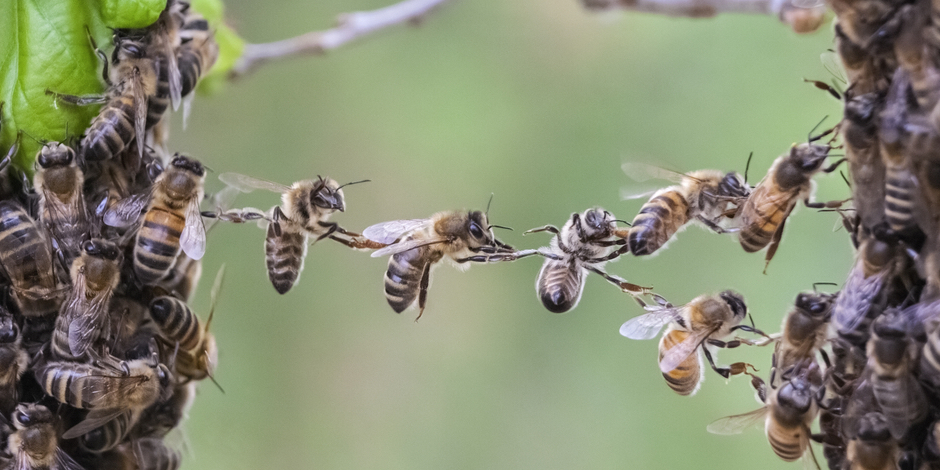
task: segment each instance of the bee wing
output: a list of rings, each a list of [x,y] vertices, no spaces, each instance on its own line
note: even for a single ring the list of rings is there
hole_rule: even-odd
[[[100,427],[127,411],[120,408],[115,408],[111,409],[94,409],[90,410],[85,419],[63,433],[62,439],[71,439],[76,438]]]
[[[865,278],[861,261],[858,261],[851,271],[848,279],[838,295],[832,310],[833,321],[838,328],[843,331],[853,331],[867,315],[873,300],[879,293],[883,284],[884,276],[879,273]]]
[[[408,219],[404,220],[397,220],[384,222],[367,227],[362,233],[365,237],[373,241],[385,244],[392,244],[404,234],[415,230],[421,227],[427,223],[429,219]]]
[[[659,361],[660,370],[664,373],[671,372],[690,356],[695,353],[697,349],[705,338],[713,332],[709,331],[697,331],[690,334],[680,342],[668,350]]]
[[[420,247],[438,243],[448,242],[446,238],[435,238],[431,239],[410,240],[405,242],[397,243],[387,246],[376,251],[371,254],[371,257],[379,257],[387,255],[392,255],[403,252]]]
[[[721,435],[729,435],[740,434],[743,430],[761,423],[766,417],[768,407],[765,406],[758,409],[746,413],[724,417],[714,421],[708,425],[706,429],[709,433]]]
[[[282,193],[287,192],[290,188],[282,184],[260,179],[237,173],[227,172],[219,175],[219,179],[226,184],[237,189],[242,192],[251,192],[256,189],[262,189],[274,192]]]
[[[85,469],[60,448],[56,448],[54,453],[52,465],[50,466],[50,470],[83,470]]]
[[[75,356],[80,356],[90,349],[93,343],[101,334],[107,326],[109,301],[111,296],[110,292],[102,292],[90,300],[85,300],[84,280],[78,279],[76,280],[74,300],[70,301],[64,312],[67,319],[71,319],[68,329],[68,341],[71,354]]]
[[[820,59],[824,67],[842,86],[848,83],[848,77],[841,61],[836,52],[829,50],[820,54]]]
[[[622,164],[621,168],[628,176],[638,182],[644,182],[653,179],[659,179],[678,183],[689,176],[682,173],[657,166],[638,162],[627,162]]]
[[[151,198],[151,192],[148,191],[143,193],[132,195],[122,199],[116,203],[114,207],[108,209],[105,213],[103,219],[104,224],[109,226],[121,228],[130,226],[138,220],[141,214],[149,203]]]
[[[164,39],[164,44],[165,48],[164,55],[167,61],[167,66],[170,96],[173,110],[177,111],[181,102],[182,87],[181,82],[181,75],[178,65],[177,56],[173,50],[173,46],[170,41]]]
[[[66,220],[75,220],[72,214],[76,214],[81,217],[81,220],[85,220],[88,216],[85,212],[84,197],[76,197],[68,204],[64,203],[57,197],[43,186],[43,203],[46,208],[55,215],[54,219],[61,221]],[[58,239],[62,228],[59,224],[52,224],[49,228],[53,235]],[[82,191],[79,189],[79,196]],[[64,214],[68,216],[61,216]]]
[[[679,316],[678,308],[659,308],[649,312],[630,319],[621,326],[620,331],[621,335],[630,339],[641,340],[652,339],[658,334],[662,327]]]
[[[756,201],[754,204],[754,211],[738,211],[739,214],[749,215],[751,213],[764,215],[761,220],[770,220],[775,218],[779,212],[786,210],[788,214],[791,210],[795,202],[794,196],[798,193],[791,191],[778,191],[771,193],[769,184],[765,184],[766,177],[757,186],[748,197],[748,201]],[[750,223],[755,223],[759,221],[750,221]],[[786,213],[782,220],[786,219]]]
[[[146,121],[148,104],[148,100],[142,83],[141,83],[139,70],[135,67],[131,85],[134,101],[134,121],[135,133],[139,155],[142,160],[146,139]]]
[[[201,214],[199,210],[199,201],[194,197],[189,203],[186,209],[185,224],[180,237],[180,246],[187,256],[195,260],[201,259],[205,253],[206,245],[206,228],[203,222]]]

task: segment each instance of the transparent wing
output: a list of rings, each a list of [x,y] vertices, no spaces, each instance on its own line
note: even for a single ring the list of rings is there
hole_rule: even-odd
[[[111,296],[110,292],[99,294],[86,301],[84,297],[84,289],[82,289],[82,298],[75,300],[68,308],[75,308],[77,313],[72,313],[70,317],[65,318],[71,318],[68,330],[68,340],[71,353],[75,356],[80,356],[90,349],[92,345],[102,334],[108,323],[108,304]]]
[[[770,185],[773,183],[764,179],[758,185],[750,195],[744,205],[753,204],[754,210],[749,211],[745,210],[739,210],[738,213],[749,219],[752,214],[759,214],[763,217],[758,220],[745,220],[743,224],[761,223],[766,220],[776,220],[779,212],[786,210],[788,214],[795,202],[795,197],[799,193],[792,191],[784,191],[770,192]],[[782,221],[785,217],[779,219]]]
[[[53,462],[49,470],[83,470],[85,469],[60,448],[57,448],[54,453]]]
[[[139,156],[142,160],[146,139],[146,121],[148,104],[148,100],[142,83],[141,83],[138,69],[135,66],[135,76],[131,82],[133,96],[134,98],[134,122],[135,132]]]
[[[413,249],[428,245],[447,242],[447,239],[443,238],[434,238],[432,239],[409,240],[405,242],[396,243],[380,249],[372,253],[370,257],[379,257],[387,255],[392,255]]]
[[[194,197],[189,203],[186,209],[185,222],[184,228],[180,237],[180,246],[187,256],[195,260],[201,259],[205,253],[206,247],[206,229],[199,208],[199,201]]]
[[[35,470],[31,464],[31,460],[28,456],[25,451],[22,449],[16,452],[14,465],[12,468],[16,470]]]
[[[142,213],[149,203],[151,198],[151,191],[129,196],[118,201],[113,207],[108,209],[105,213],[103,219],[104,224],[109,226],[121,228],[130,226],[138,220]]]
[[[237,189],[242,192],[251,192],[257,189],[261,189],[281,193],[287,192],[290,187],[277,183],[260,179],[237,173],[227,172],[219,175],[219,179],[226,184]]]
[[[849,277],[839,294],[833,307],[833,322],[840,331],[853,331],[867,315],[874,299],[880,291],[883,284],[884,275],[880,273],[865,278],[861,260],[857,261],[850,273]]]
[[[765,406],[747,413],[729,416],[721,418],[709,424],[706,429],[709,433],[721,435],[730,435],[739,434],[744,430],[763,422],[769,409]]]
[[[841,87],[848,83],[848,79],[847,74],[839,57],[836,52],[829,50],[820,54],[820,59],[824,67],[834,78]]]
[[[625,174],[637,182],[644,182],[653,179],[659,179],[678,183],[689,176],[682,173],[657,166],[644,163],[634,162],[625,162],[621,167]]]
[[[426,224],[431,219],[408,219],[404,220],[397,220],[384,222],[367,227],[362,233],[367,239],[384,244],[390,244],[396,241],[404,234],[415,230]]]
[[[701,343],[711,332],[709,331],[698,331],[689,334],[686,338],[668,350],[659,361],[660,370],[664,373],[671,372],[696,351]]]
[[[94,409],[89,412],[85,419],[63,433],[62,439],[72,439],[83,435],[104,425],[127,411],[120,408],[115,408],[111,409]]]
[[[170,97],[173,111],[178,110],[181,100],[182,88],[180,71],[178,65],[177,56],[173,50],[173,46],[169,40],[164,39],[164,44],[165,48],[164,55],[167,61],[167,65]]]
[[[822,6],[824,2],[821,0],[792,0],[792,4],[798,8],[811,9]]]
[[[665,325],[679,317],[679,310],[675,308],[661,308],[661,307],[639,316],[632,318],[623,324],[620,329],[620,334],[628,338],[638,340],[653,339]]]

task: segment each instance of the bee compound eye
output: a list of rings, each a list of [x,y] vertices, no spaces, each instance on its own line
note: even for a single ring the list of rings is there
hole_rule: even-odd
[[[471,235],[475,238],[480,239],[484,238],[484,234],[482,229],[475,222],[471,222],[469,229]]]
[[[81,248],[83,252],[90,254],[98,254],[98,245],[92,240],[87,240],[82,243]]]

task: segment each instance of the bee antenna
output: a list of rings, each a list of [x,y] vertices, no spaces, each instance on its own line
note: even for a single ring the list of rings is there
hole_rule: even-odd
[[[628,222],[624,220],[619,219],[615,219],[611,221],[614,222],[619,222],[627,225],[632,227],[632,223]]]
[[[364,179],[366,180],[357,181],[344,184],[338,187],[337,190],[347,186],[362,183],[370,182],[372,181],[368,179]]]
[[[491,193],[491,195],[488,201],[485,213],[488,219],[488,212],[490,208],[491,203],[494,195],[494,193]]]
[[[745,183],[747,183],[748,179],[749,168],[753,155],[753,151],[751,151],[747,160],[746,165],[744,176]]]
[[[221,386],[216,380],[213,375],[208,375],[207,373],[207,375],[210,379],[223,394],[225,394],[225,392],[223,388]]]
[[[497,228],[504,229],[508,230],[513,231],[513,229],[509,227],[497,225],[493,224],[494,225],[489,225],[488,229]]]
[[[38,139],[33,136],[24,130],[21,129],[20,132],[22,132],[36,142],[41,145],[45,145],[48,141]]]
[[[807,137],[808,137],[808,142],[812,142],[816,140],[818,140],[825,134],[818,136],[814,138],[812,135],[822,124],[828,117],[828,115],[826,115],[818,122],[814,128],[812,128]]]
[[[831,282],[815,282],[817,283],[813,283],[813,288],[814,292],[817,292],[817,286],[822,285],[828,285],[837,286],[838,284]]]
[[[207,165],[203,164],[202,163],[203,168],[208,171],[211,172],[215,173],[215,170]]]
[[[852,188],[851,182],[848,180],[844,172],[840,170],[840,172],[839,172],[842,178],[850,189]]]
[[[210,309],[204,330],[208,331],[214,315],[214,312],[218,298],[218,294],[221,288],[222,282],[224,278],[225,264],[222,264],[217,274],[211,291],[210,292]]]

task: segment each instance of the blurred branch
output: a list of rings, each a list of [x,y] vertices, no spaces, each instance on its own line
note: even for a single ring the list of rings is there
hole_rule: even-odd
[[[817,30],[823,22],[826,12],[826,6],[821,2],[798,0],[580,0],[586,9],[599,11],[616,10],[636,11],[671,16],[700,18],[713,16],[722,13],[740,13],[773,15],[789,25],[796,33],[809,33]]]
[[[346,13],[339,16],[335,27],[327,30],[310,32],[290,39],[260,44],[247,44],[242,55],[231,71],[229,77],[236,78],[249,73],[262,64],[274,59],[280,59],[298,55],[321,55],[355,40],[372,34],[392,26],[404,23],[418,24],[430,11],[450,0],[405,0],[398,3],[376,10]]]

